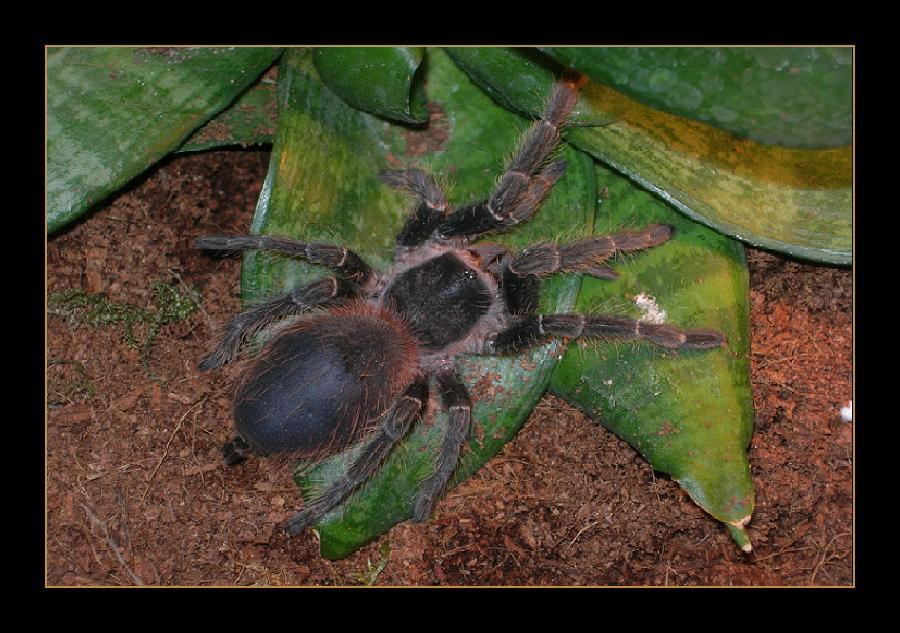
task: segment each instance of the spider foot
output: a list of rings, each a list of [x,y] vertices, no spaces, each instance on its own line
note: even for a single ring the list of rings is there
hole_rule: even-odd
[[[287,534],[292,536],[300,533],[310,526],[323,515],[317,508],[308,508],[297,513],[283,524],[283,529]]]
[[[417,523],[427,522],[430,518],[437,503],[437,498],[429,494],[419,495],[416,501],[413,516],[413,521]]]
[[[230,466],[234,466],[241,463],[246,460],[251,450],[249,445],[244,438],[239,435],[224,444],[221,450],[226,465]]]
[[[202,371],[207,371],[218,368],[225,364],[229,359],[229,355],[219,347],[217,349],[205,356],[198,365],[198,368]]]
[[[420,489],[416,497],[416,501],[413,516],[413,521],[417,523],[427,522],[431,517],[437,504],[441,497],[441,493],[446,482],[444,476],[435,477],[430,481],[426,481]]]

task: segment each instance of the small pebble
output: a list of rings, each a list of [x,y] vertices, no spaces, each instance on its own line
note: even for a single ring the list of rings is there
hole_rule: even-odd
[[[852,400],[848,402],[847,406],[841,408],[840,410],[841,416],[843,420],[848,422],[852,421]]]

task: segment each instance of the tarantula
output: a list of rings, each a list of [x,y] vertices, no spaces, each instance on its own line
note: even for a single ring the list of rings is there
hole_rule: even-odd
[[[413,517],[418,523],[428,519],[457,465],[471,426],[471,399],[453,360],[459,354],[508,355],[557,337],[632,340],[643,339],[666,348],[708,349],[724,345],[724,335],[710,330],[682,330],[669,325],[648,323],[622,316],[537,313],[539,278],[570,271],[612,280],[618,275],[605,262],[615,254],[639,251],[664,243],[674,232],[669,225],[653,225],[641,230],[587,238],[567,244],[539,243],[514,253],[497,244],[472,242],[482,235],[506,231],[531,218],[565,170],[565,161],[554,158],[562,129],[578,99],[578,82],[568,78],[555,83],[541,118],[530,127],[487,200],[472,203],[451,211],[443,191],[432,177],[417,169],[381,172],[386,185],[412,193],[416,206],[397,236],[394,265],[384,274],[370,268],[357,254],[344,247],[271,236],[203,237],[196,240],[198,248],[221,251],[253,249],[281,252],[333,270],[335,274],[241,313],[231,321],[215,348],[199,364],[206,371],[236,359],[248,338],[286,316],[304,315],[278,330],[238,377],[232,411],[239,434],[222,449],[228,464],[241,462],[249,451],[300,458],[317,458],[332,454],[368,437],[372,437],[342,476],[284,525],[291,535],[311,525],[370,478],[426,408],[432,378],[448,416],[448,430],[438,450],[433,471],[417,488]]]

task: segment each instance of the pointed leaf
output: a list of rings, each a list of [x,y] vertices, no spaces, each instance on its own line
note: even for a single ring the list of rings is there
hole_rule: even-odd
[[[424,123],[427,119],[424,90],[419,70],[424,54],[424,48],[396,47],[326,47],[314,49],[313,59],[321,80],[336,94],[353,107],[398,121],[413,123]]]
[[[181,144],[188,134],[225,107],[264,70],[272,63],[279,51],[272,48],[66,48],[47,49],[47,232],[56,231],[82,214],[92,205],[120,187]]]
[[[601,127],[570,128],[567,138],[573,144],[663,198],[684,214],[714,229],[758,247],[771,249],[805,259],[843,265],[851,263],[852,147],[822,150],[787,149],[735,138],[722,130],[648,107],[608,87],[590,81],[582,90],[577,121],[609,123]],[[458,48],[448,49],[454,61],[499,102],[518,111],[534,114],[540,109],[540,98],[552,81],[551,60],[537,57],[538,52],[495,48]]]
[[[342,243],[355,249],[371,264],[384,271],[391,262],[394,238],[412,208],[410,199],[389,190],[377,179],[377,170],[402,163],[427,165],[437,174],[453,173],[456,182],[449,193],[452,206],[485,197],[528,121],[499,108],[464,76],[440,51],[434,51],[429,61],[429,88],[432,99],[440,103],[449,124],[449,139],[445,150],[411,160],[396,157],[403,149],[407,130],[348,106],[321,83],[307,56],[293,51],[282,60],[279,80],[280,118],[270,168],[251,231]],[[322,556],[340,559],[412,514],[416,483],[431,467],[434,449],[446,430],[446,415],[439,413],[419,424],[393,453],[379,473],[344,504],[317,523]],[[500,449],[518,430],[547,386],[559,345],[551,344],[514,359],[463,358],[459,367],[474,399],[474,432],[453,482],[465,479]],[[591,160],[575,151],[564,151],[570,167],[534,221],[503,240],[519,246],[559,232],[562,227],[570,231],[589,227],[593,216],[595,190]],[[245,257],[243,278],[244,300],[251,301],[277,294],[322,275],[322,270],[253,252]],[[341,474],[358,447],[332,457],[298,477],[306,497]],[[579,279],[561,277],[544,286],[543,309],[561,312],[572,307]]]
[[[615,281],[584,279],[576,308],[583,312],[613,312],[641,318],[644,314],[635,300],[652,298],[651,311],[664,310],[665,321],[682,328],[709,328],[727,334],[727,349],[668,352],[652,345],[614,344],[572,346],[552,376],[551,390],[577,406],[636,448],[655,468],[672,476],[702,508],[730,526],[741,547],[750,548],[743,528],[753,510],[753,489],[746,452],[752,432],[753,406],[749,374],[749,280],[742,245],[684,218],[658,199],[605,168],[597,166],[597,182],[602,194],[594,232],[606,232],[625,225],[641,226],[655,222],[675,225],[676,237],[665,244],[613,265],[621,276]]]
[[[808,148],[840,147],[852,143],[853,75],[853,49],[849,47],[550,47],[540,49],[561,63],[584,73],[597,82],[615,89],[649,106],[707,123],[737,136],[769,144]]]

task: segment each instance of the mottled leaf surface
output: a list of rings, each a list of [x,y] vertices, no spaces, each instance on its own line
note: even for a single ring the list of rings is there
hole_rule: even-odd
[[[568,141],[658,195],[686,215],[714,229],[755,246],[814,261],[846,265],[852,260],[852,147],[815,150],[776,147],[736,137],[720,129],[646,106],[618,91],[591,81],[582,88],[576,119],[584,124],[606,122],[601,126],[572,128],[567,134]],[[553,80],[553,62],[535,51],[494,48],[448,48],[453,60],[500,103],[514,110],[534,115],[540,108],[541,98]]]
[[[657,309],[638,306],[637,298],[652,297],[658,310],[665,311],[664,321],[682,328],[715,328],[726,335],[729,343],[724,349],[667,351],[649,344],[615,343],[572,345],[552,377],[550,389],[590,415],[643,454],[655,469],[671,475],[701,507],[730,527],[736,542],[748,549],[749,540],[743,526],[752,514],[754,497],[746,451],[752,434],[753,408],[749,374],[749,279],[742,245],[686,219],[658,199],[602,166],[597,166],[597,183],[601,193],[594,232],[609,232],[620,227],[664,223],[675,225],[677,238],[655,248],[622,259],[614,265],[621,277],[614,282],[585,278],[577,304],[577,311],[624,314],[637,318],[649,318]]]
[[[280,51],[272,48],[208,48],[56,47],[47,49],[47,138],[46,207],[48,232],[53,232],[75,219],[96,203],[180,145],[191,132],[225,107],[270,65]]]
[[[271,144],[274,140],[277,118],[277,69],[273,68],[245,91],[229,106],[204,125],[192,133],[177,151],[182,152],[207,150],[232,146],[244,147],[258,145]]]
[[[841,147],[852,143],[853,119],[853,49],[849,47],[764,47],[550,47],[540,49],[558,61],[649,106],[710,124],[740,137],[770,144],[807,148]]]
[[[383,270],[391,263],[394,237],[412,208],[410,199],[383,186],[376,174],[381,168],[420,165],[446,176],[452,206],[485,197],[528,121],[497,106],[445,57],[442,51],[432,51],[428,66],[429,97],[440,104],[449,126],[449,137],[443,150],[413,157],[404,154],[410,144],[406,129],[348,106],[320,81],[308,55],[293,50],[281,62],[279,81],[279,123],[270,168],[251,231],[335,242],[352,246],[371,264]],[[393,453],[376,477],[316,525],[323,557],[342,558],[412,514],[416,484],[431,470],[433,450],[446,431],[446,420],[433,403],[428,416]],[[559,347],[554,343],[513,359],[466,358],[460,369],[473,394],[475,429],[453,483],[463,480],[499,450],[518,430],[547,386]],[[503,239],[508,244],[523,245],[545,236],[589,230],[593,215],[596,191],[592,161],[581,153],[564,150],[569,169],[533,222]],[[259,301],[322,275],[324,271],[269,255],[250,253],[244,258],[243,295],[245,302]],[[302,473],[298,480],[307,498],[340,475],[358,448],[337,455]],[[580,280],[561,276],[544,286],[543,309],[562,312],[572,307]]]

